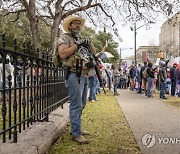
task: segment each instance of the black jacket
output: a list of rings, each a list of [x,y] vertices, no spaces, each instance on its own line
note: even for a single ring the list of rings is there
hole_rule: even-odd
[[[150,76],[148,77],[154,78],[154,73],[152,68],[148,67],[147,70],[147,74]]]
[[[147,65],[144,65],[141,69],[140,71],[140,75],[141,79],[143,78],[143,74],[142,74],[145,69],[146,67],[147,69]]]
[[[176,78],[175,73],[176,67],[172,66],[174,67],[171,67],[170,72],[170,77],[171,81],[176,81]]]
[[[134,74],[134,68],[132,68],[134,67],[130,68],[129,72],[130,78],[134,78],[135,77]]]
[[[165,81],[167,77],[167,73],[165,68],[164,67],[160,67],[159,70],[159,77],[160,81],[165,82]]]

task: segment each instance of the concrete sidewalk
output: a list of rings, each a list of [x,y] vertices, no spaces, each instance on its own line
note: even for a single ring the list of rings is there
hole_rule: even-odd
[[[37,122],[32,125],[21,133],[18,133],[18,139],[17,143],[0,143],[0,154],[43,154],[48,153],[49,150],[51,146],[62,134],[67,126],[69,122],[69,103],[65,103],[63,106],[63,110],[61,107],[58,108],[49,115],[49,121],[47,122]]]
[[[135,92],[127,90],[119,90],[120,95],[116,97],[120,106],[121,107],[124,114],[138,144],[140,148],[142,153],[150,153],[157,154],[161,153],[166,154],[176,154],[180,153],[180,109],[160,101],[160,100],[153,98],[148,98],[143,95],[138,94]]]

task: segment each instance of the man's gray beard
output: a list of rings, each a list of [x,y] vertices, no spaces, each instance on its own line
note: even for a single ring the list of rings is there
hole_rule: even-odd
[[[73,33],[75,33],[77,36],[80,32],[80,30],[74,30]]]

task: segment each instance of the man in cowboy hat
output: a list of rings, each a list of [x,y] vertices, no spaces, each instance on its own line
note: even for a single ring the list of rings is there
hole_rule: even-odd
[[[77,66],[77,61],[79,61],[76,55],[78,50],[79,46],[83,44],[89,44],[92,52],[95,54],[95,49],[92,43],[89,41],[85,39],[81,39],[75,40],[76,36],[78,38],[82,27],[84,26],[85,22],[85,20],[77,16],[73,15],[66,17],[63,23],[63,27],[66,32],[61,37],[58,42],[58,52],[62,60],[67,61],[64,63],[67,67],[69,71],[68,76],[66,79],[66,86],[68,89],[68,91],[70,99],[70,104],[69,109],[70,115],[71,131],[72,139],[80,144],[87,144],[88,142],[83,135],[88,135],[88,132],[81,129],[81,118],[82,112],[86,104],[87,95],[88,83],[87,81],[88,69],[84,64],[85,63],[83,60],[82,68],[82,72],[80,76],[77,75],[77,70],[76,72]]]

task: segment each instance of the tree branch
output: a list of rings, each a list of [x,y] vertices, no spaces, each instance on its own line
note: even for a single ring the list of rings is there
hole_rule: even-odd
[[[28,6],[27,0],[19,0],[23,5],[27,10],[29,6],[29,4]]]
[[[49,1],[47,4],[47,8],[49,12],[49,14],[50,14],[52,18],[54,18],[54,14],[53,14],[50,6],[53,1],[54,0]]]
[[[7,7],[9,8],[19,3],[17,0],[16,2],[15,2],[12,4]]]
[[[14,12],[15,11],[10,11],[5,14],[4,17],[5,17],[11,14],[17,14],[16,18],[10,22],[16,22],[19,18],[19,17],[22,12],[26,12],[26,9],[21,9],[23,10],[18,10]]]
[[[90,20],[93,24],[95,26],[97,26],[94,21],[91,17],[89,13],[85,10],[86,15],[88,16]]]
[[[21,9],[23,10],[11,11],[10,11],[5,14],[4,13],[4,17],[9,15],[10,14],[18,14],[22,12],[25,12],[27,10],[25,9]]]
[[[91,5],[90,5],[92,1],[93,0],[89,0],[88,4],[84,6],[77,8],[74,9],[69,11],[70,12],[65,13],[62,15],[62,19],[66,18],[68,16],[73,14],[73,13],[82,11],[86,10],[90,8],[96,7],[97,6],[101,8],[101,9],[107,17],[109,17],[113,23],[112,27],[113,26],[115,25],[115,21],[113,20],[112,16],[108,15],[106,11],[104,9],[100,3],[95,4]]]
[[[39,16],[39,19],[43,21],[46,25],[47,26],[52,28],[52,25],[49,24],[46,19],[45,19],[41,16]],[[47,16],[46,15],[46,17],[47,17]]]

